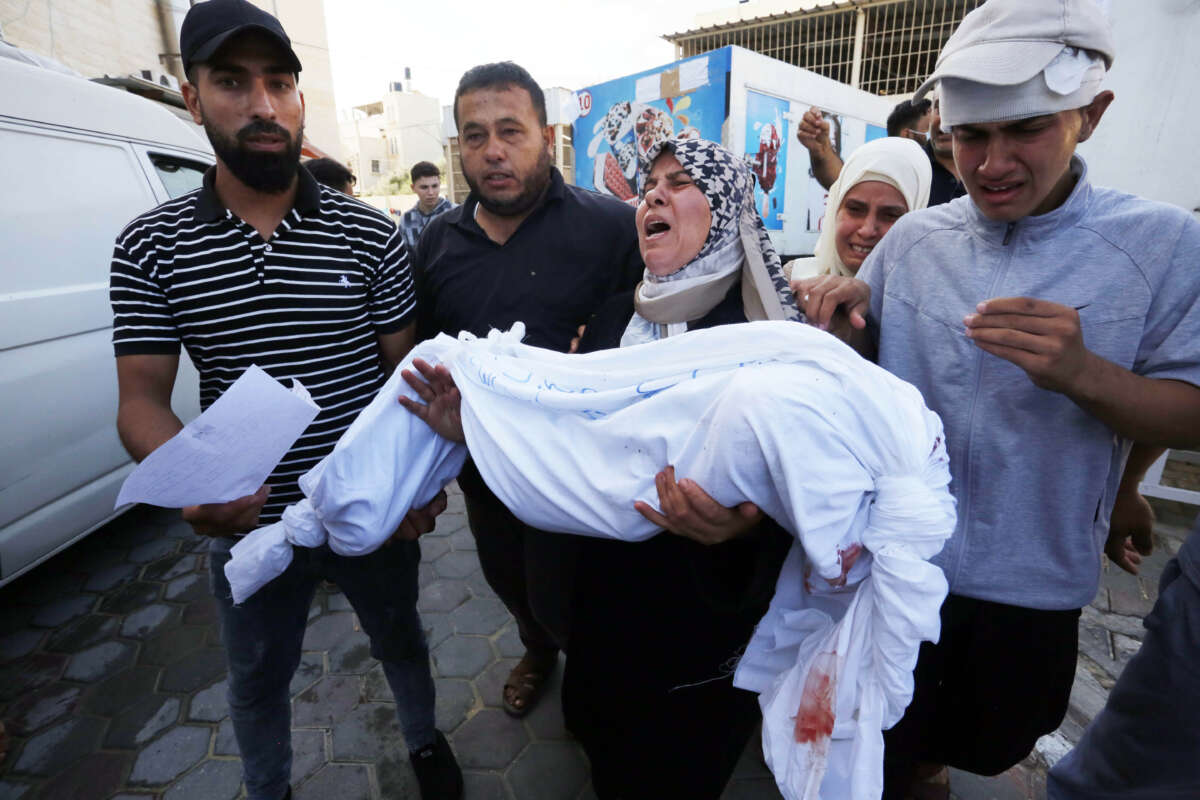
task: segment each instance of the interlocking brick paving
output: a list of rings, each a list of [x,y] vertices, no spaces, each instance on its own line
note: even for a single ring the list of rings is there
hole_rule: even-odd
[[[0,713],[15,738],[0,771],[0,800],[41,797],[140,800],[222,800],[243,797],[238,756],[225,701],[225,668],[207,576],[206,538],[196,536],[175,512],[138,507],[0,591]],[[503,714],[499,690],[522,650],[513,621],[481,575],[460,494],[452,487],[450,505],[434,532],[422,538],[421,609],[438,690],[437,719],[463,764],[468,798],[475,800],[571,800],[593,798],[584,755],[564,727],[559,700],[561,670],[554,672],[542,703],[520,721]],[[313,601],[301,664],[293,681],[293,784],[298,799],[389,800],[418,797],[386,682],[345,596],[324,584]],[[1154,601],[1156,577],[1181,540],[1191,509],[1155,503],[1169,523],[1158,528],[1159,550],[1135,579],[1107,565],[1097,598],[1081,617],[1081,652],[1070,712],[1063,726],[1022,765],[993,779],[954,772],[951,785],[958,800],[1017,800],[1042,796],[1046,765],[1070,745],[1102,705],[1111,686],[1142,639],[1141,617]],[[775,800],[779,797],[754,740],[741,760],[723,800]]]

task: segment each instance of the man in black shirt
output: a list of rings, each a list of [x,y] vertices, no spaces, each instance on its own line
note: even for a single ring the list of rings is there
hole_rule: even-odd
[[[921,145],[928,137],[932,103],[926,99],[916,103],[910,100],[903,100],[895,106],[886,121],[887,135],[891,137],[909,138]]]
[[[951,134],[940,131],[941,120],[939,102],[935,93],[931,92],[932,104],[929,121],[928,139],[923,142],[932,167],[932,180],[928,206],[933,206],[948,202],[967,193],[959,178],[953,158]],[[819,108],[815,106],[806,111],[797,130],[797,139],[808,150],[813,174],[823,188],[829,189],[840,173],[844,162],[832,146],[830,138],[830,125]],[[920,130],[902,129],[896,134],[890,133],[893,121],[889,117],[889,135],[900,135],[917,140],[915,134],[920,134]],[[893,113],[901,109],[902,103]]]
[[[933,206],[948,202],[965,194],[966,190],[958,175],[953,156],[952,135],[941,130],[940,102],[935,91],[929,95],[932,102],[929,132],[929,138],[925,145],[926,152],[930,159],[932,170],[932,180],[928,206]]]
[[[455,95],[455,121],[459,132],[462,168],[471,192],[464,204],[432,220],[422,236],[417,250],[418,341],[443,332],[454,335],[464,330],[483,336],[492,328],[507,329],[517,320],[526,323],[526,343],[566,352],[577,332],[606,298],[635,285],[645,270],[638,250],[633,208],[611,198],[567,185],[552,164],[553,130],[547,126],[543,91],[525,70],[510,62],[477,66],[463,75]],[[485,577],[516,619],[526,653],[507,680],[502,703],[510,715],[522,716],[532,707],[566,637],[562,617],[535,619],[529,590],[547,590],[561,577],[557,554],[563,537],[538,532],[522,524],[496,499],[469,461],[459,479]]]

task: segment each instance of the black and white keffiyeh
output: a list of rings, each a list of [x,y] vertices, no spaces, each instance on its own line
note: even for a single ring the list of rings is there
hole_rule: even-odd
[[[740,277],[744,310],[749,321],[765,319],[803,321],[803,315],[798,307],[754,201],[754,177],[749,165],[735,154],[713,142],[700,139],[669,139],[649,149],[637,175],[640,191],[655,160],[664,153],[673,154],[708,201],[712,219],[708,237],[694,260],[669,276],[654,276],[647,271],[635,294],[635,313],[621,340],[622,347],[685,332],[688,322],[701,318],[720,302]]]

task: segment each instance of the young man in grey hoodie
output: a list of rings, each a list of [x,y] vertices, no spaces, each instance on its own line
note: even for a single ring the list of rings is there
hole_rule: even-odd
[[[917,100],[938,84],[943,126],[952,130],[955,161],[969,196],[903,217],[875,249],[855,279],[821,278],[793,284],[811,322],[828,325],[839,307],[875,340],[880,365],[917,386],[944,421],[960,523],[937,562],[950,583],[939,643],[925,645],[916,664],[914,698],[901,722],[885,734],[885,798],[949,796],[944,764],[983,774],[997,774],[1022,760],[1040,736],[1057,728],[1066,712],[1076,663],[1078,615],[1097,593],[1102,550],[1123,567],[1135,568],[1137,557],[1123,530],[1108,530],[1114,503],[1135,503],[1136,479],[1160,447],[1192,446],[1200,436],[1200,225],[1181,209],[1092,186],[1075,146],[1091,137],[1114,96],[1099,86],[1115,52],[1107,21],[1092,0],[990,0],[966,18],[941,52],[935,72],[917,92]]]

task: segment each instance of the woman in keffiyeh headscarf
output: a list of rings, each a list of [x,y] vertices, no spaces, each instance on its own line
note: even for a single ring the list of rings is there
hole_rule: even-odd
[[[927,207],[932,177],[930,160],[921,147],[911,140],[897,137],[887,137],[868,142],[853,151],[829,191],[824,222],[813,256],[789,262],[785,267],[792,281],[823,275],[854,276],[866,258],[901,215]]]
[[[727,510],[688,480],[676,483],[670,467],[658,479],[661,506],[669,518],[640,503],[636,507],[665,531],[642,543],[580,538],[573,582],[563,701],[566,723],[584,747],[592,766],[593,783],[599,798],[718,798],[760,718],[756,696],[731,685],[737,660],[766,609],[790,541],[787,533],[749,503]],[[636,217],[646,277],[634,292],[613,297],[589,324],[580,346],[581,352],[633,345],[701,328],[760,319],[802,319],[753,202],[753,177],[748,165],[730,151],[705,140],[671,140],[652,150],[640,178],[642,194]],[[620,464],[599,464],[596,469],[620,469]]]
[[[705,322],[707,315],[719,313],[721,322],[773,319],[802,319],[764,226],[753,204],[754,176],[746,162],[722,147],[704,139],[664,140],[649,151],[645,163],[649,166],[638,175],[643,197],[637,215],[639,242],[647,267],[645,277],[633,295],[633,313],[619,344],[624,346],[674,335],[691,328],[711,326],[716,320]],[[608,314],[620,316],[611,306]],[[610,345],[598,344],[593,349]]]

